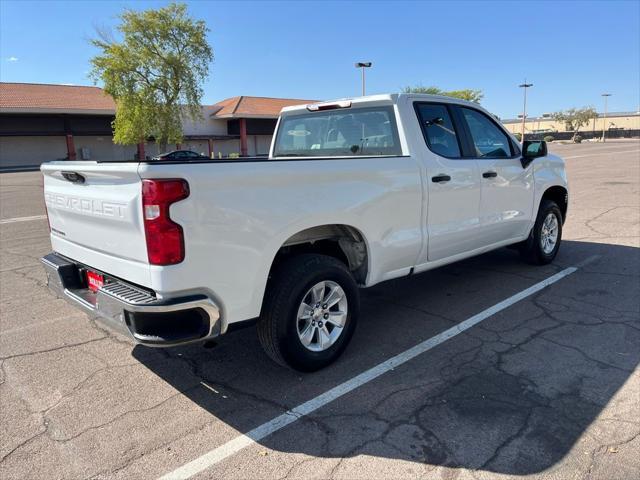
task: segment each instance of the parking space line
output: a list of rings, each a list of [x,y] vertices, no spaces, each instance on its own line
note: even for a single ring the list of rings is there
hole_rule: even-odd
[[[636,153],[640,152],[640,150],[627,150],[625,151],[613,151],[594,153],[581,155],[567,156],[561,157],[564,159],[570,159],[597,156],[616,154]]]
[[[278,431],[359,387],[400,366],[419,355],[428,351],[467,330],[499,312],[532,295],[575,272],[580,268],[596,260],[599,256],[595,255],[571,267],[566,268],[542,281],[498,303],[452,327],[383,362],[306,402],[301,404],[244,434],[237,437],[176,469],[162,476],[159,480],[172,480],[187,479],[222,461],[243,449]]]
[[[5,219],[0,220],[0,224],[7,224],[20,222],[24,222],[38,220],[47,219],[46,215],[34,215],[36,216],[18,217],[17,217]]]

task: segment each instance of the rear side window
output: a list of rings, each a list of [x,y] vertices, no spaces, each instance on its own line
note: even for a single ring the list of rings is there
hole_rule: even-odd
[[[422,129],[424,133],[429,149],[435,153],[442,156],[452,158],[459,158],[461,154],[457,135],[447,107],[441,104],[417,104],[417,110]]]
[[[469,130],[473,144],[475,148],[475,153],[478,158],[507,158],[512,156],[511,143],[507,135],[491,120],[487,116],[480,112],[469,108],[460,108]]]
[[[292,156],[299,157],[401,155],[401,151],[393,107],[371,107],[369,108],[339,109],[329,111],[311,112],[283,117],[280,122],[274,149],[274,157]]]

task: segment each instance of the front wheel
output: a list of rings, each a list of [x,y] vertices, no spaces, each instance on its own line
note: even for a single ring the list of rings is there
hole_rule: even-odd
[[[345,265],[335,258],[323,255],[305,254],[286,260],[276,269],[267,289],[262,315],[258,323],[258,335],[265,352],[277,363],[302,371],[314,371],[324,367],[336,360],[347,346],[355,328],[359,311],[359,292],[353,277]]]
[[[523,258],[530,263],[541,265],[547,264],[553,261],[559,249],[562,235],[562,214],[557,204],[550,200],[542,200],[535,223],[527,240],[520,245],[520,252]]]

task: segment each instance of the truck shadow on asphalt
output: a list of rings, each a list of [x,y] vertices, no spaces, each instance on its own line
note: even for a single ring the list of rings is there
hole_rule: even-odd
[[[640,363],[640,278],[640,248],[565,240],[555,264],[543,267],[525,266],[512,250],[504,249],[420,275],[396,280],[362,291],[362,317],[351,345],[337,363],[315,374],[301,374],[273,365],[261,350],[254,327],[231,333],[210,350],[197,346],[160,350],[137,346],[132,353],[146,367],[220,421],[244,433],[393,356],[553,274],[596,254],[602,257],[559,282],[497,314],[477,326],[346,395],[260,442],[264,449],[327,458],[346,458],[362,455],[403,460],[423,464],[483,470],[513,475],[535,474],[549,468],[566,456]],[[610,444],[625,441],[621,423],[612,420],[599,426],[599,437]],[[634,398],[617,397],[614,408],[633,413]],[[211,450],[225,442],[211,439]]]

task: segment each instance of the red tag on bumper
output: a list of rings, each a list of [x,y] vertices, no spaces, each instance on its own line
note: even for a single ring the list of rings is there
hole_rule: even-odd
[[[96,292],[104,285],[104,276],[92,271],[87,271],[86,274],[88,287],[91,291]]]

